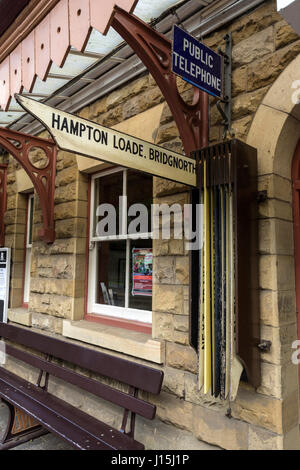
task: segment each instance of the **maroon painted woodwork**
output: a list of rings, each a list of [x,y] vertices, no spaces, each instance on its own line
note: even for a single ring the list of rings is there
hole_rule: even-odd
[[[6,191],[7,175],[7,165],[0,165],[0,247],[4,247],[5,235],[5,230],[4,219],[6,208],[7,195]]]
[[[0,396],[8,406],[13,405],[38,421],[43,427],[56,434],[76,448],[83,450],[144,450],[144,445],[134,440],[135,415],[138,414],[144,418],[151,420],[155,418],[156,406],[138,395],[138,390],[157,395],[160,393],[164,375],[163,371],[104,353],[70,343],[9,324],[0,323],[0,337],[6,341],[6,354],[35,368],[40,371],[37,384],[29,383],[0,366]],[[48,381],[55,377],[105,400],[121,407],[124,411],[121,430],[113,428],[55,396],[54,392],[48,392]],[[124,387],[120,389],[89,377],[60,364],[60,360],[90,371],[97,375],[123,383]],[[15,418],[12,412],[9,426],[10,430]],[[129,432],[126,431],[129,414],[130,412]],[[30,348],[30,352],[21,348],[19,346]],[[12,447],[13,443],[3,443]],[[13,444],[18,446],[18,441]],[[13,342],[14,346],[8,343]]]
[[[4,128],[0,128],[0,144],[7,152],[13,156],[24,169],[30,178],[38,195],[43,215],[43,228],[39,232],[39,236],[47,243],[53,243],[55,239],[54,216],[54,197],[56,169],[56,161],[57,151],[55,143],[52,141],[24,134]],[[33,148],[37,148],[44,152],[47,159],[46,165],[41,169],[31,161],[29,157],[30,152]]]
[[[190,155],[191,151],[201,148],[208,144],[208,95],[194,87],[194,99],[191,105],[186,103],[180,95],[177,86],[175,74],[172,71],[172,59],[171,54],[172,46],[171,41],[166,38],[140,19],[116,6],[114,16],[112,22],[112,26],[132,48],[147,68],[156,81],[166,100],[174,117],[176,123],[180,133],[186,155]]]
[[[2,0],[0,4],[0,36],[2,36],[7,29],[13,22],[26,6],[30,0],[14,0],[12,3],[11,0]]]

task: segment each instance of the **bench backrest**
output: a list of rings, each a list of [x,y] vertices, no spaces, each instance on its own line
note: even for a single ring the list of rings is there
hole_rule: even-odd
[[[159,394],[161,389],[164,375],[162,371],[140,364],[135,363],[88,348],[60,340],[56,338],[4,323],[0,323],[0,337],[58,359],[63,360],[100,375],[126,384],[134,388],[155,394]],[[74,385],[86,390],[91,393],[152,420],[155,415],[156,407],[140,399],[94,380],[28,352],[7,344],[6,349],[7,354],[11,355],[18,359]]]

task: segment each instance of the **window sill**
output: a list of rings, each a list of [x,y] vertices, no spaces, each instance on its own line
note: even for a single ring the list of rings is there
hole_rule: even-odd
[[[164,352],[165,354],[164,342],[151,339],[148,334],[104,325],[83,320],[77,321],[63,320],[63,336],[108,349],[117,352],[121,353],[158,364],[164,363]]]
[[[32,314],[25,308],[10,308],[12,309],[8,309],[8,320],[11,322],[19,324],[26,326],[32,326]]]

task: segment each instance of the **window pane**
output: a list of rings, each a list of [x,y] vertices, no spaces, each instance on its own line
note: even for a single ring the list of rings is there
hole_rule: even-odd
[[[116,218],[116,230],[119,235],[119,197],[123,196],[123,171],[121,171],[116,173],[98,178],[95,182],[95,194],[94,219],[94,236],[98,236],[96,228],[101,219],[106,218],[107,214],[102,217],[96,216],[97,207],[101,204],[111,204],[115,208],[117,217]],[[104,229],[107,230],[107,227]]]
[[[129,308],[132,308],[142,310],[152,311],[152,274],[153,270],[152,259],[152,239],[146,240],[135,240],[130,242],[130,275],[129,298]]]
[[[120,307],[125,307],[125,291],[126,269],[126,241],[110,241],[108,242],[102,242],[97,244],[98,267],[96,293],[96,303],[100,304],[113,305]]]
[[[142,204],[146,206],[148,215],[147,224],[148,229],[145,231],[147,232],[151,232],[151,206],[153,199],[153,177],[139,172],[135,172],[130,170],[127,177],[127,184],[128,208],[135,204]],[[128,217],[128,225],[134,219],[140,215],[138,213],[136,216]],[[139,228],[138,228],[138,232],[146,232]]]

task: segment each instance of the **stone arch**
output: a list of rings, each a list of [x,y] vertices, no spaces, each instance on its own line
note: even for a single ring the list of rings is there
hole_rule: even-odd
[[[274,389],[278,386],[278,396],[282,401],[283,435],[292,433],[299,446],[298,418],[298,399],[299,395],[298,368],[292,362],[292,343],[297,337],[297,325],[295,281],[291,176],[293,159],[300,136],[300,105],[292,101],[297,89],[293,88],[293,84],[300,86],[300,82],[295,83],[300,77],[300,54],[284,70],[269,90],[256,112],[246,142],[258,149],[258,181],[260,190],[267,190],[268,200],[260,206],[260,281],[262,337],[271,340],[273,345],[271,354],[262,356],[262,360],[278,366],[280,371],[273,385]],[[290,422],[287,415],[291,416],[295,416]]]
[[[273,173],[291,179],[291,163],[300,134],[300,104],[294,104],[292,99],[293,95],[296,91],[293,87],[294,82],[300,79],[300,54],[286,68],[271,87],[257,111],[251,126],[247,139],[247,144],[255,146],[258,150],[258,170],[260,175]],[[297,86],[300,87],[300,81]]]

